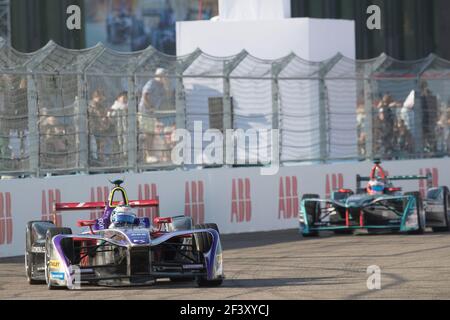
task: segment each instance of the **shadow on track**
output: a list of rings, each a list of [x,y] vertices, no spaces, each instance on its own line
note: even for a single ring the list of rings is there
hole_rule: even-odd
[[[291,230],[286,230],[266,232],[261,232],[238,234],[233,234],[221,235],[222,244],[224,250],[242,249],[244,248],[264,246],[283,243],[296,242],[302,239],[299,234],[298,229],[289,229]]]
[[[313,278],[287,278],[265,279],[225,279],[222,286],[210,288],[216,290],[235,288],[247,288],[247,289],[275,287],[285,287],[303,285],[336,285],[336,277],[315,277]],[[201,288],[197,286],[195,282],[175,283],[168,281],[160,281],[153,285],[143,286],[128,286],[114,287],[90,285],[85,285],[75,291],[81,292],[118,290],[121,291],[139,291],[165,289],[163,290],[180,289],[205,290],[207,288]],[[341,281],[338,284],[346,284]]]

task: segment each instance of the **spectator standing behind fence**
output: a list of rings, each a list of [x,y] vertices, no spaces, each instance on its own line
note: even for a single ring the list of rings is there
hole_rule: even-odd
[[[0,136],[0,160],[10,158],[9,141],[9,132],[4,128],[7,128],[6,123],[6,98],[7,94],[6,93],[8,89],[7,87],[8,81],[7,75],[2,75],[0,78]]]
[[[435,153],[437,144],[436,137],[436,127],[439,121],[438,116],[438,105],[437,98],[431,91],[428,87],[428,83],[426,81],[422,81],[421,84],[421,96],[420,96],[422,108],[422,119],[424,152]]]
[[[122,153],[126,151],[125,144],[126,144],[127,126],[128,95],[129,94],[125,91],[119,94],[112,105],[107,114],[108,119],[112,125],[112,128],[115,132],[116,136],[113,140],[112,147],[112,153]]]
[[[167,72],[162,68],[158,68],[155,72],[155,76],[146,83],[142,90],[142,96],[141,100],[139,104],[139,111],[143,113],[151,113],[157,111],[173,111],[175,108],[175,91],[172,82],[168,77]]]
[[[447,124],[443,123],[443,127],[444,125],[446,128],[446,135],[443,137],[444,141],[445,150],[447,155],[450,155],[450,129],[449,131],[450,125],[450,118],[448,113],[450,112],[450,108],[449,107],[447,114]]]
[[[91,102],[90,100],[88,110],[89,124],[90,146],[91,154],[92,158],[99,161],[101,163],[105,160],[105,156],[107,141],[107,137],[110,125],[109,120],[107,116],[107,110],[105,106],[105,102],[106,98],[101,90],[95,90],[92,95]]]
[[[23,159],[28,153],[28,126],[25,117],[28,112],[28,107],[26,98],[27,90],[27,85],[26,78],[17,77],[14,75],[6,74],[0,77],[0,158],[14,160]],[[22,116],[25,118],[17,122],[16,120],[8,121],[9,117],[18,118]]]
[[[366,144],[365,123],[365,117],[364,100],[361,98],[358,102],[356,113],[357,112],[356,120],[357,118],[357,124],[358,144],[358,155],[363,158],[366,154]]]
[[[442,112],[439,120],[436,127],[436,135],[437,151],[441,154],[439,155],[446,154],[450,149],[448,148],[449,140],[448,121],[447,116],[447,112]],[[447,108],[446,107],[445,104],[443,107]]]
[[[166,140],[164,138],[164,126],[162,122],[157,121],[156,126],[155,132],[152,138],[152,158],[150,162],[151,163],[162,163],[166,162],[166,159],[164,159],[165,155],[165,151],[167,148]]]
[[[174,87],[167,75],[166,71],[162,68],[158,68],[155,73],[155,76],[146,83],[142,90],[142,96],[139,105],[139,112],[140,144],[143,149],[143,153],[144,161],[148,163],[161,162],[161,151],[169,148],[163,136],[165,131],[165,127],[170,127],[174,126],[175,120],[174,114],[175,108],[175,92]]]
[[[171,153],[177,142],[175,138],[175,131],[176,127],[177,126],[173,125],[172,126],[164,128],[164,134],[165,150],[163,154],[163,159],[161,160],[165,163],[167,163],[171,162]]]
[[[405,124],[404,120],[400,119],[397,119],[396,125],[394,129],[395,147],[395,148],[399,155],[408,155],[414,151],[413,148],[413,140],[412,136],[410,132]]]
[[[62,168],[64,165],[64,155],[67,151],[67,142],[65,138],[65,129],[63,124],[61,124],[55,116],[47,116],[43,117],[39,127],[41,135],[41,147],[40,154],[47,157],[45,163],[50,164],[55,168]]]
[[[376,108],[378,112],[374,121],[374,151],[375,155],[380,156],[392,156],[393,149],[395,140],[394,135],[395,113],[394,108],[401,106],[399,103],[395,102],[390,94],[385,94],[380,102]]]
[[[403,120],[406,127],[414,139],[415,136],[416,138],[415,117],[414,113],[415,97],[415,90],[412,90],[404,102],[400,112],[400,118]]]

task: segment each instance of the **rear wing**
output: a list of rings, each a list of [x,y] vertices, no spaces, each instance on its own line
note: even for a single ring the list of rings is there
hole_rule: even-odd
[[[55,203],[54,205],[53,212],[72,211],[92,210],[97,209],[103,209],[107,206],[107,202],[75,202],[71,203]],[[157,207],[159,207],[159,199],[154,199],[152,200],[129,200],[128,205],[134,208]],[[117,206],[122,204],[122,202],[112,202],[113,206]]]
[[[414,175],[394,176],[390,176],[386,177],[387,180],[392,181],[402,181],[421,180],[426,180],[427,182],[427,189],[432,188],[433,184],[433,178],[431,173],[426,174],[428,175]],[[370,181],[371,178],[358,175],[356,176],[357,190],[361,190],[361,182],[366,182]]]
[[[69,211],[73,211],[96,210],[105,209],[109,202],[73,202],[69,203],[54,203],[52,215],[55,223],[56,222],[57,214],[58,212]],[[128,201],[128,205],[134,208],[143,208],[156,207],[158,211],[157,217],[159,214],[159,198],[148,200],[132,200]],[[111,202],[111,208],[123,204],[123,202]]]

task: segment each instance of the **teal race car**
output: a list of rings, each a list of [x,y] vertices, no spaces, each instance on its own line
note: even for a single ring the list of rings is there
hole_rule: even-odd
[[[332,193],[331,199],[320,199],[318,195],[310,194],[305,194],[301,202],[299,218],[300,233],[305,237],[318,236],[321,231],[331,231],[337,234],[351,234],[356,230],[366,230],[370,233],[398,232],[410,234],[422,234],[428,226],[436,232],[449,231],[450,227],[449,223],[450,219],[448,207],[450,196],[448,187],[431,188],[432,178],[431,174],[424,176],[387,176],[379,161],[376,161],[369,177],[364,177],[357,175],[357,190],[341,189]],[[392,181],[400,181],[404,180],[426,180],[428,188],[426,195],[423,199],[420,192],[407,192],[403,193],[401,188],[393,186]],[[361,188],[361,182],[367,182],[367,188]]]

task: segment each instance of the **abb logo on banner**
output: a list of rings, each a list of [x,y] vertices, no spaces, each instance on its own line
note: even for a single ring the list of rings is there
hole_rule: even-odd
[[[231,218],[231,222],[235,222],[239,223],[251,221],[251,188],[250,179],[246,178],[247,179],[233,179],[232,184],[232,203]]]
[[[61,193],[59,189],[52,189],[47,191],[43,190],[42,191],[42,220],[47,221],[52,221],[54,222],[56,226],[60,227],[62,224],[62,218],[60,214],[56,214],[56,221],[54,221],[54,217],[52,214],[53,207],[55,203],[60,203],[61,201]]]
[[[104,186],[102,187],[91,187],[90,197],[90,201],[93,202],[105,202],[105,204],[108,200],[109,194],[110,191],[108,186]],[[90,211],[90,218],[91,220],[95,220],[101,218],[103,214],[103,210],[94,210]]]
[[[419,171],[419,175],[425,175],[432,174],[432,187],[438,187],[439,185],[439,172],[437,168],[426,168],[424,169],[420,169]],[[419,180],[419,188],[420,194],[424,197],[426,196],[427,188],[427,184],[426,180]]]
[[[278,219],[289,219],[298,217],[299,203],[298,192],[298,188],[297,177],[293,176],[291,177],[280,177],[279,184],[279,212]]]
[[[191,181],[190,183],[188,182],[185,183],[185,216],[191,217],[195,224],[203,224],[205,219],[204,210],[204,185],[203,181]]]
[[[330,174],[332,175],[327,174],[326,176],[326,180],[325,193],[327,198],[329,198],[334,190],[341,189],[344,187],[344,181],[343,174]],[[331,176],[331,180],[330,182],[330,178]]]
[[[10,244],[12,243],[13,229],[12,213],[11,206],[11,196],[9,192],[4,193],[0,193],[0,245]]]
[[[156,184],[150,184],[152,185],[147,184],[141,185],[141,183],[138,187],[138,200],[142,200],[157,199],[158,197]],[[138,211],[138,217],[147,217],[151,219],[152,222],[154,218],[159,216],[159,213],[158,208],[154,207],[150,207],[152,208],[139,208]]]

